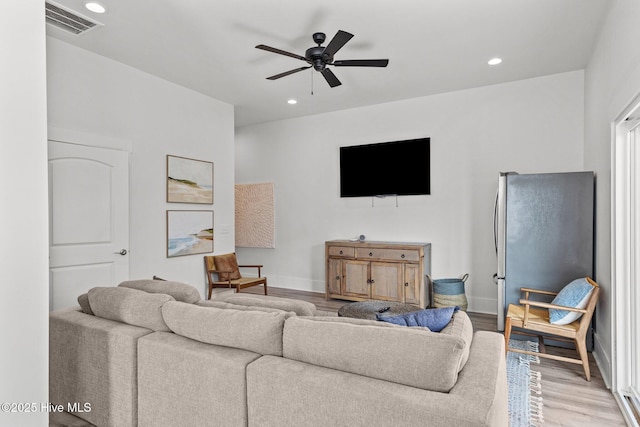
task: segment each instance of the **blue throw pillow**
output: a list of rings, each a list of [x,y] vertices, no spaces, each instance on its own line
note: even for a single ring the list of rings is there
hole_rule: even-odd
[[[394,316],[385,316],[380,314],[376,314],[377,320],[404,326],[414,326],[427,327],[433,332],[439,332],[446,327],[455,311],[459,310],[458,306],[453,307],[447,307],[431,309],[426,309]]]
[[[573,281],[564,287],[553,300],[552,304],[576,308],[585,308],[593,291],[593,287],[586,278],[581,278]],[[550,324],[563,325],[567,325],[579,319],[582,313],[556,309],[549,309]]]

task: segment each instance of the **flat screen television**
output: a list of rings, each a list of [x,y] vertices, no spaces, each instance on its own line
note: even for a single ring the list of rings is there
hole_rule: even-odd
[[[423,195],[430,194],[430,137],[417,139],[362,145],[340,147],[340,197],[348,197],[379,196],[394,195]]]

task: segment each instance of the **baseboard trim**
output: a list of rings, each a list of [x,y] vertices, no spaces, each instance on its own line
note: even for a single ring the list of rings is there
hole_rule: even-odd
[[[602,343],[598,334],[596,333],[594,336],[594,349],[592,354],[597,365],[601,373],[604,382],[606,387],[611,390],[612,384],[612,372],[611,361],[608,353]]]
[[[468,310],[472,312],[479,313],[497,315],[497,300],[494,298],[488,298],[467,296],[469,304]]]
[[[266,275],[268,280],[268,286],[287,289],[320,293],[325,294],[325,282],[318,280],[312,280],[304,278],[285,276]]]

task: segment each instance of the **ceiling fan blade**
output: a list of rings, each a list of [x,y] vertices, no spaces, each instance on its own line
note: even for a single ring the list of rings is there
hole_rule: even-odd
[[[287,56],[307,62],[310,62],[305,57],[292,53],[282,50],[261,44],[256,46],[254,46],[258,49],[264,50],[270,52],[279,54]]]
[[[345,60],[335,61],[330,65],[339,66],[352,66],[373,67],[386,67],[390,61],[387,59],[362,59],[360,60]]]
[[[329,43],[323,52],[323,56],[333,57],[335,53],[343,47],[354,35],[344,31],[339,30],[333,38]]]
[[[266,78],[269,80],[274,80],[302,71],[307,69],[311,67],[312,66],[305,66],[307,67],[303,67],[291,70],[275,75]]]
[[[330,69],[326,68],[325,69],[321,71],[321,73],[329,85],[331,88],[341,85],[341,83],[335,75]]]

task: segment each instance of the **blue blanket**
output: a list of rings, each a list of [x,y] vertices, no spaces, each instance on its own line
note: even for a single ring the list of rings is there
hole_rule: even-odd
[[[385,316],[381,314],[376,315],[377,320],[391,323],[403,326],[414,326],[427,327],[433,332],[439,332],[446,327],[455,311],[459,310],[460,307],[457,306],[453,307],[448,307],[422,310],[393,316]]]

